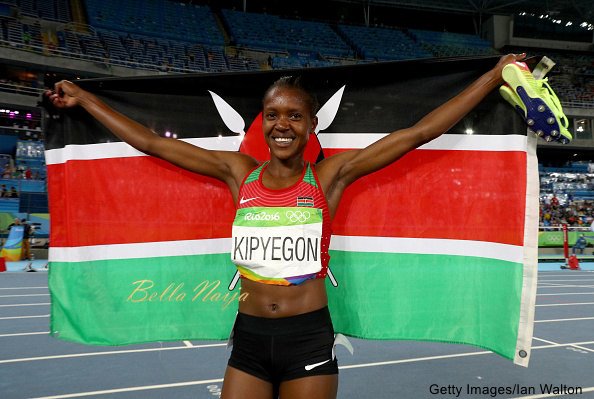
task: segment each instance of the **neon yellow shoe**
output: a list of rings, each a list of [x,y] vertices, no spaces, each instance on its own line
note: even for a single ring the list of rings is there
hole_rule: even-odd
[[[523,116],[530,129],[538,136],[548,141],[557,141],[567,145],[573,138],[568,129],[568,120],[564,114],[559,100],[546,79],[536,80],[525,63],[521,61],[506,65],[503,69],[502,75],[507,84],[500,87],[500,95],[508,102]]]
[[[525,120],[526,117],[526,108],[524,104],[520,98],[511,88],[508,84],[504,84],[499,88],[499,92],[503,99],[507,101]]]

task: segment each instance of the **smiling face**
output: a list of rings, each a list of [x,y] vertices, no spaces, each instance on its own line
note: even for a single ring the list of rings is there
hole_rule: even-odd
[[[307,94],[299,89],[279,86],[272,89],[265,96],[263,104],[263,134],[271,152],[271,157],[275,157],[281,160],[288,160],[295,157],[302,157],[310,134],[314,131],[317,124],[317,118],[312,114],[311,105],[307,100]]]

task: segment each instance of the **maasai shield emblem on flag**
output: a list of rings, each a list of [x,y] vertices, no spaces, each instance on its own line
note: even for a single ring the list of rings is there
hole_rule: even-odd
[[[427,340],[470,344],[486,348],[525,366],[529,360],[535,295],[538,180],[533,140],[527,138],[520,117],[494,92],[446,135],[410,153],[392,165],[360,180],[347,189],[334,221],[330,266],[339,286],[327,282],[335,331],[362,338]],[[213,179],[196,175],[143,154],[122,143],[80,109],[53,114],[49,119],[47,160],[51,215],[50,288],[52,299],[51,334],[69,340],[97,344],[122,344],[162,340],[227,338],[239,301],[249,300],[249,293],[227,290],[235,272],[229,254],[234,205],[225,185]],[[309,148],[308,157],[315,160],[347,149],[362,148],[390,131],[410,126],[496,64],[497,58],[440,61],[430,60],[374,64],[298,71],[313,88],[328,115],[320,116],[319,146]],[[249,73],[90,80],[79,83],[121,112],[163,135],[172,135],[210,149],[241,150],[264,159],[268,150],[259,144],[261,95],[276,78],[297,71],[270,71]],[[306,207],[310,198],[296,198]]]

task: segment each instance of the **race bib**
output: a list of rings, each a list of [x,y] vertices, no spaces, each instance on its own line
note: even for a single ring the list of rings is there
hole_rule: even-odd
[[[283,278],[301,276],[318,272],[322,269],[321,256],[322,219],[322,209],[301,207],[252,207],[238,209],[233,223],[231,257],[234,263],[250,270],[260,276],[267,278]]]

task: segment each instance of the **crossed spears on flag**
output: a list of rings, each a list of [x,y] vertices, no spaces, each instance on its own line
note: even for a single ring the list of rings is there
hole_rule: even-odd
[[[209,92],[214,102],[216,108],[224,123],[229,130],[240,135],[241,141],[245,135],[245,122],[242,116],[230,105],[217,94],[209,90]],[[319,110],[316,115],[318,119],[318,123],[313,134],[317,136],[320,131],[328,128],[333,121],[337,113],[342,97],[344,90],[346,86],[342,86]],[[230,291],[235,288],[240,276],[237,270],[228,287]],[[338,284],[330,268],[328,268],[328,276],[333,286],[337,288]]]

